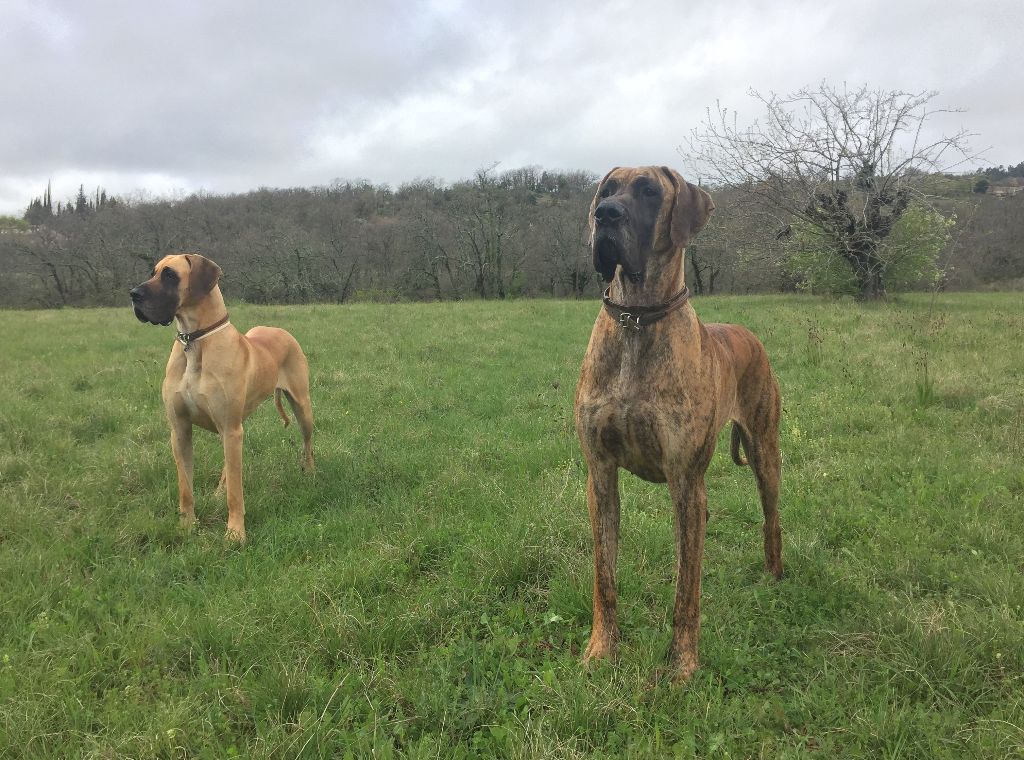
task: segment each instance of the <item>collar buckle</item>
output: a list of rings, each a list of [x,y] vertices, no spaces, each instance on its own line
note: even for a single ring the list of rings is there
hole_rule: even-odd
[[[188,351],[191,345],[203,338],[225,327],[229,324],[229,317],[226,313],[221,319],[206,328],[198,329],[190,333],[183,333],[176,330],[176,339],[183,345],[183,350]]]
[[[641,305],[629,306],[615,302],[610,298],[611,285],[604,292],[602,300],[606,311],[623,329],[639,331],[643,328],[650,326],[679,309],[688,301],[690,294],[685,286],[666,302],[649,306]]]
[[[640,316],[627,312],[622,312],[619,316],[618,321],[621,328],[626,329],[632,328],[637,331],[641,330]]]

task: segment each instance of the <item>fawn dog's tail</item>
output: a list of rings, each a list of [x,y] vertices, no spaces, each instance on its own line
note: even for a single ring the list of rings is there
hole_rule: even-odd
[[[288,427],[290,420],[282,404],[282,396],[284,392],[282,388],[276,388],[274,396],[276,407],[284,423],[284,427]]]

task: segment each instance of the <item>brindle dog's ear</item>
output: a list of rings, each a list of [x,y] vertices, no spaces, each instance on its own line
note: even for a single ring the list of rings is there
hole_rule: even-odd
[[[187,254],[186,259],[190,265],[191,271],[189,279],[189,288],[192,295],[208,295],[218,283],[223,273],[221,268],[211,260],[201,255],[195,254]]]
[[[715,210],[715,206],[709,194],[702,189],[685,181],[679,173],[662,165],[661,170],[672,182],[676,190],[670,221],[670,232],[672,244],[677,247],[685,247],[689,242],[705,225]]]

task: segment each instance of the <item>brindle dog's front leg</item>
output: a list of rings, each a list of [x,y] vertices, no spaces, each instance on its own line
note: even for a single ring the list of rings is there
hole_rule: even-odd
[[[706,488],[703,474],[669,482],[675,515],[677,569],[676,590],[673,620],[673,637],[669,656],[670,664],[675,671],[674,679],[678,682],[685,682],[699,666],[698,650],[700,633],[700,615],[701,571],[705,536],[707,509]]]
[[[590,640],[583,658],[584,662],[614,656],[619,636],[616,614],[617,601],[615,579],[620,520],[620,504],[618,486],[618,467],[590,461],[588,480],[588,503],[593,535],[595,558],[593,602],[593,625]]]

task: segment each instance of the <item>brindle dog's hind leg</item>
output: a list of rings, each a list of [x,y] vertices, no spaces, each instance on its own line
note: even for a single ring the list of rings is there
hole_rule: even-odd
[[[781,578],[783,571],[781,530],[778,504],[781,476],[781,454],[779,444],[779,426],[781,406],[777,382],[773,376],[768,375],[753,407],[746,414],[750,424],[741,428],[742,442],[757,482],[764,518],[764,536],[765,570],[776,579]]]
[[[752,458],[752,465],[757,481],[761,499],[764,517],[764,536],[765,570],[776,579],[780,579],[783,572],[781,552],[781,528],[778,507],[778,501],[781,473],[781,456],[777,440],[767,436],[763,442],[753,447]]]
[[[757,481],[764,518],[764,536],[765,570],[776,579],[781,578],[783,570],[781,551],[781,529],[778,504],[781,474],[781,456],[778,443],[778,430],[759,431],[748,450],[751,465]]]

